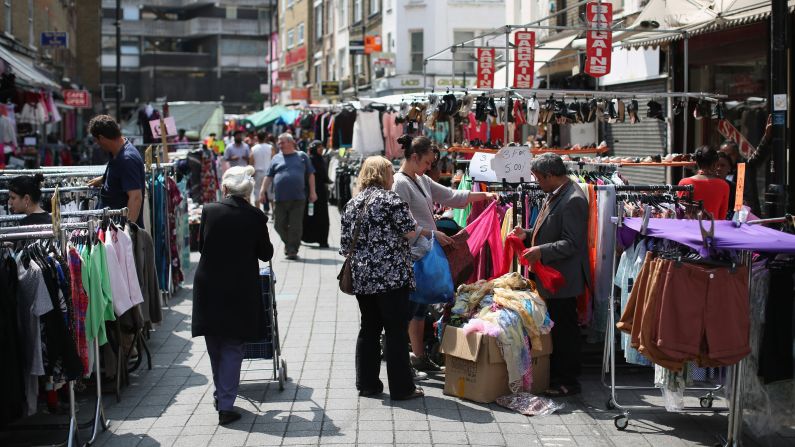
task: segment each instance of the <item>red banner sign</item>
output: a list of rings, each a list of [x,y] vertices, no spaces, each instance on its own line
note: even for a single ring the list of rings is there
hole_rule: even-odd
[[[306,60],[307,52],[306,46],[302,46],[289,51],[285,55],[285,65],[289,66],[290,65]]]
[[[585,67],[585,72],[593,77],[600,77],[610,73],[612,46],[612,3],[606,3],[589,2],[586,6],[586,16],[589,29],[586,40],[587,56]]]
[[[83,90],[75,90],[65,89],[63,91],[64,99],[64,103],[69,106],[77,108],[91,108],[91,96],[89,91]]]
[[[747,139],[727,120],[723,119],[718,121],[718,132],[727,139],[735,141],[738,145],[741,153],[744,157],[748,158],[755,149]]]
[[[291,96],[291,100],[295,101],[299,100],[303,100],[308,101],[310,97],[310,92],[308,88],[293,88],[290,92]]]
[[[493,88],[495,68],[495,49],[487,48],[479,48],[477,51],[477,58],[478,62],[477,69],[477,88]]]
[[[534,80],[534,62],[535,40],[535,32],[519,31],[515,33],[514,88],[521,89],[529,89],[533,88]]]

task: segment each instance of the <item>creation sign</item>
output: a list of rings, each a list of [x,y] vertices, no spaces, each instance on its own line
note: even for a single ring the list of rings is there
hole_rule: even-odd
[[[495,61],[495,49],[491,48],[479,48],[477,51],[477,59],[478,63],[477,68],[477,88],[493,88],[494,78],[494,74],[496,70]]]
[[[587,33],[586,46],[587,59],[585,65],[585,72],[593,77],[600,77],[610,73],[612,46],[612,3],[603,3],[589,2],[586,6],[586,16],[589,29]]]
[[[71,106],[77,108],[91,108],[91,95],[89,91],[83,90],[74,90],[66,89],[63,90],[64,102],[66,105]]]
[[[514,88],[521,89],[529,89],[533,87],[534,79],[534,61],[535,39],[535,32],[520,31],[515,33],[515,51],[514,74]]]

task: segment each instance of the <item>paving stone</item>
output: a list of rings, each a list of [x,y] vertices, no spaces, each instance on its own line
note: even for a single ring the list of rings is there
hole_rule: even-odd
[[[431,441],[430,433],[426,431],[396,431],[394,436],[396,444],[410,444],[414,445],[419,444],[429,444]]]
[[[505,441],[503,437],[500,433],[479,433],[467,432],[467,435],[470,445],[500,446],[505,445]]]
[[[360,431],[358,437],[358,443],[366,445],[381,444],[392,444],[394,441],[394,433],[391,431],[371,431]]]
[[[242,446],[246,443],[248,436],[248,432],[241,432],[243,433],[221,434],[217,434],[212,437],[209,444],[210,447],[219,447],[238,446]]]

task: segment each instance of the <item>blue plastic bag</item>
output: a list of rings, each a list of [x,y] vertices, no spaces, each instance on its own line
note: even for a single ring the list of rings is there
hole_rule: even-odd
[[[424,257],[414,262],[413,266],[416,284],[416,290],[409,295],[411,301],[423,304],[433,304],[451,302],[454,298],[454,287],[448,261],[445,253],[441,246],[433,236],[431,240],[432,247]]]

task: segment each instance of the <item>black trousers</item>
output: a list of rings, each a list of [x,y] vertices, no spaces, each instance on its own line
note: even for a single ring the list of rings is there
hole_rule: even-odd
[[[383,389],[383,384],[379,379],[381,360],[380,334],[384,330],[386,343],[385,350],[390,397],[404,397],[413,392],[415,388],[410,367],[409,355],[408,324],[406,317],[408,313],[409,297],[409,289],[404,288],[377,294],[356,296],[361,314],[361,324],[356,347],[356,386],[358,390],[370,391]]]
[[[550,360],[550,383],[553,387],[558,386],[579,387],[578,379],[581,368],[581,338],[578,320],[576,298],[554,298],[546,300],[547,307],[550,317],[554,323],[551,333],[553,345],[553,350]]]

